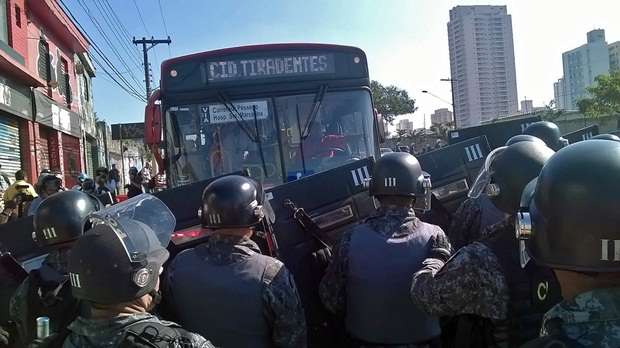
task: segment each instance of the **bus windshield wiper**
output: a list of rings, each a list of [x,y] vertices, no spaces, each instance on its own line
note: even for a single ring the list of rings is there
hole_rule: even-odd
[[[313,107],[309,115],[308,115],[306,124],[303,129],[303,131],[300,135],[302,141],[308,138],[310,134],[311,126],[315,119],[317,115],[327,90],[327,85],[321,85],[317,93],[315,94],[315,98],[313,103]]]
[[[234,105],[222,92],[218,93],[218,97],[221,103],[225,106],[227,110],[233,117],[238,125],[252,142],[257,143],[258,141],[246,126],[243,122],[243,118]],[[258,129],[256,129],[256,133],[258,134]]]
[[[261,164],[264,172],[264,177],[267,177],[267,169],[262,146],[262,142],[260,136],[258,124],[257,114],[256,109],[256,105],[253,105],[253,114],[256,133],[256,142],[258,146],[259,150],[259,155],[261,160]]]
[[[229,113],[235,118],[236,122],[250,140],[258,145],[260,160],[261,158],[261,165],[264,172],[265,177],[267,177],[267,169],[261,142],[256,109],[256,105],[253,105],[253,116],[254,120],[255,134],[252,134],[250,130],[247,128],[243,122],[243,118],[234,105],[223,93],[219,93],[219,98],[221,103],[225,106]]]

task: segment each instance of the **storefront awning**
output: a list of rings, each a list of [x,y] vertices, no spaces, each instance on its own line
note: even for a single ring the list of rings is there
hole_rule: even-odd
[[[54,101],[38,91],[34,92],[36,112],[36,122],[43,124],[60,131],[77,137],[81,137],[80,118],[78,114],[59,105]]]
[[[12,80],[1,75],[0,76],[0,110],[7,112],[25,119],[32,120],[32,104],[31,100],[32,96],[30,88],[24,85],[19,84]]]

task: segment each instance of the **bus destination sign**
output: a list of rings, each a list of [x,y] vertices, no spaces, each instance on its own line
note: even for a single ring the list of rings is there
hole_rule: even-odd
[[[285,56],[253,58],[212,61],[207,62],[207,73],[209,82],[218,82],[233,81],[294,76],[303,76],[335,73],[335,62],[333,54],[314,54],[312,55],[291,55]]]

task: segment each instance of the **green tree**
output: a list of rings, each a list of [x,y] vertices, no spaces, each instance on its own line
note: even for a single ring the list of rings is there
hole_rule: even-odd
[[[385,86],[376,81],[371,81],[371,89],[373,97],[373,103],[378,112],[383,116],[384,120],[391,124],[392,124],[396,116],[415,112],[417,108],[415,105],[415,100],[409,97],[408,92],[393,85]]]
[[[541,112],[540,114],[542,119],[546,121],[550,121],[552,122],[556,120],[558,118],[563,115],[564,111],[555,107],[555,101],[551,100],[548,104],[544,106],[544,108]]]
[[[579,111],[589,118],[596,118],[605,115],[620,113],[620,71],[616,71],[608,75],[601,75],[596,77],[593,85],[587,88],[589,96],[578,101],[577,104]]]

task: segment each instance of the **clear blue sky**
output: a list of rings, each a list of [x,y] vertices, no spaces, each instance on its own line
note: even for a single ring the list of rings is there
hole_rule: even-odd
[[[450,101],[449,84],[439,82],[440,78],[449,76],[449,63],[446,25],[450,8],[457,5],[478,4],[505,4],[513,18],[517,78],[519,98],[533,99],[536,106],[548,103],[553,97],[552,83],[562,75],[561,53],[585,43],[587,31],[599,27],[605,29],[608,43],[620,40],[620,22],[616,19],[620,10],[620,0],[565,1],[555,0],[458,1],[454,0],[316,0],[311,1],[295,0],[160,0],[172,43],[169,49],[163,44],[150,51],[155,87],[159,84],[159,64],[165,59],[194,52],[250,44],[284,42],[315,42],[353,45],[362,48],[368,55],[371,78],[386,84],[393,84],[406,89],[416,100],[420,110],[412,118],[420,126],[423,115],[448,105],[419,91],[426,89]],[[143,121],[144,104],[131,97],[107,80],[103,72],[99,71],[94,83],[95,108],[99,116],[111,123]],[[165,31],[157,0],[128,0],[104,0],[109,2],[131,35],[165,37]],[[103,0],[63,0],[97,43],[118,66],[121,71],[125,72],[80,5],[85,3],[93,14],[97,14],[103,28],[113,37],[96,7]],[[133,69],[143,91],[143,71],[134,64]],[[146,25],[146,30],[139,18],[135,4],[139,7]]]

